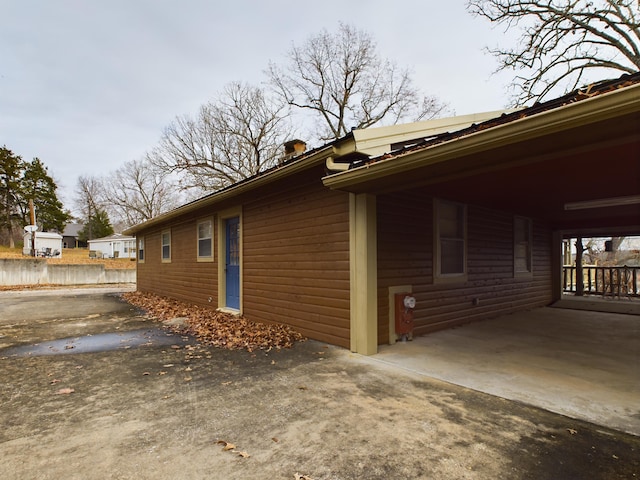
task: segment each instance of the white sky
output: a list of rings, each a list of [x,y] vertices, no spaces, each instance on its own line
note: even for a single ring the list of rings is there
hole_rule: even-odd
[[[125,162],[139,158],[156,145],[164,128],[178,115],[193,114],[232,80],[257,84],[265,80],[264,70],[270,60],[280,62],[288,49],[325,28],[334,32],[340,20],[370,33],[377,42],[379,54],[412,69],[414,82],[427,94],[436,95],[459,115],[503,108],[509,100],[505,88],[510,79],[508,75],[490,76],[497,66],[495,59],[484,52],[482,47],[505,43],[505,32],[493,29],[488,20],[473,17],[465,11],[465,0],[324,0],[320,2],[239,0],[0,0],[0,143],[27,161],[40,157],[58,183],[60,196],[67,208],[73,209],[74,190],[79,175],[107,175]]]

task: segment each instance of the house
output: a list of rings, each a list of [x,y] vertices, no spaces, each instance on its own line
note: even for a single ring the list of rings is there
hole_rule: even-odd
[[[136,238],[116,233],[111,235],[97,239],[88,240],[89,251],[95,251],[97,256],[101,258],[136,258]]]
[[[409,293],[417,300],[413,312],[416,335],[513,312],[548,305],[562,297],[562,239],[580,236],[639,234],[640,228],[640,73],[594,84],[562,97],[514,112],[398,126],[355,130],[339,140],[287,160],[284,164],[126,230],[138,240],[137,289],[241,314],[252,320],[290,324],[307,336],[366,354],[375,354],[378,345],[396,342],[395,295]]]
[[[32,248],[35,249],[36,256],[43,256],[60,258],[62,255],[62,235],[54,232],[34,232],[24,232],[23,255],[32,255]]]
[[[63,239],[63,248],[82,248],[87,246],[85,242],[81,242],[78,240],[79,234],[83,227],[83,224],[77,223],[71,223],[66,225],[62,233]]]

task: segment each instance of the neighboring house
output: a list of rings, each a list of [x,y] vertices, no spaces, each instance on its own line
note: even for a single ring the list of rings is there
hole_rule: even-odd
[[[101,258],[136,258],[136,238],[116,233],[102,238],[89,240],[88,244],[90,252],[96,252],[96,255]]]
[[[24,239],[23,248],[23,255],[32,255],[32,248],[35,248],[35,252],[36,256],[43,256],[60,258],[62,255],[62,235],[52,232],[36,232],[33,234],[29,232],[25,232],[23,239]]]
[[[640,234],[640,74],[589,86],[564,97],[489,119],[468,117],[354,131],[339,140],[284,162],[279,166],[126,230],[138,240],[137,289],[241,314],[252,320],[289,324],[307,336],[366,354],[376,353],[378,344],[395,342],[394,293],[409,292],[415,297],[415,335],[516,311],[547,305],[561,297],[562,239],[579,236]]]
[[[85,242],[81,242],[78,240],[79,232],[83,229],[83,224],[77,223],[71,223],[66,225],[62,234],[63,240],[63,248],[83,248],[87,246]]]

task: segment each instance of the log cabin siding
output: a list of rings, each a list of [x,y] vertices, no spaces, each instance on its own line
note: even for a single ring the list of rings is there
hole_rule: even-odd
[[[284,323],[292,326],[308,337],[345,347],[349,347],[350,335],[349,201],[347,193],[331,191],[323,187],[320,180],[322,173],[318,169],[271,186],[268,194],[256,195],[255,200],[245,202],[243,206],[242,236],[243,244],[243,312],[248,319],[269,323]]]
[[[551,231],[543,224],[533,221],[532,263],[533,275],[526,277],[514,277],[513,256],[513,214],[468,205],[467,210],[467,281],[434,283],[433,277],[434,261],[434,200],[418,191],[412,191],[378,196],[378,344],[389,343],[389,287],[410,284],[417,303],[414,315],[416,336],[461,324],[549,304],[552,298],[551,275]],[[479,302],[478,306],[473,304],[475,297]]]
[[[197,225],[199,221],[212,218],[214,231],[213,242],[213,251],[216,252],[217,239],[215,233],[215,225],[216,219],[211,211],[202,211],[183,219],[178,223],[138,234],[138,238],[143,237],[145,244],[145,262],[137,264],[137,289],[142,292],[147,292],[169,297],[203,306],[217,306],[218,286],[218,258],[214,252],[214,262],[199,262],[197,258]],[[161,255],[161,234],[166,231],[171,231],[171,262],[162,262]]]
[[[350,336],[349,194],[326,189],[321,181],[325,169],[321,165],[236,198],[238,203],[222,205],[191,213],[170,224],[138,233],[145,240],[145,262],[138,264],[138,290],[214,308],[218,308],[218,229],[214,223],[214,262],[197,262],[197,222],[208,215],[212,216],[226,209],[241,206],[242,266],[242,313],[247,319],[258,322],[288,324],[310,338],[345,347],[349,346]],[[161,233],[171,230],[171,263],[161,262]]]

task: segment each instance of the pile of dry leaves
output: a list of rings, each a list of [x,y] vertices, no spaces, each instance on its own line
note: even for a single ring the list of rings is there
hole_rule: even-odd
[[[251,352],[258,349],[291,348],[296,341],[304,341],[305,337],[288,326],[273,324],[263,324],[250,321],[242,317],[221,312],[168,298],[146,293],[136,292],[122,294],[122,298],[131,304],[144,310],[151,316],[164,321],[179,318],[185,318],[185,325],[179,328],[179,333],[194,335],[200,342],[218,347],[230,349],[245,349]]]

